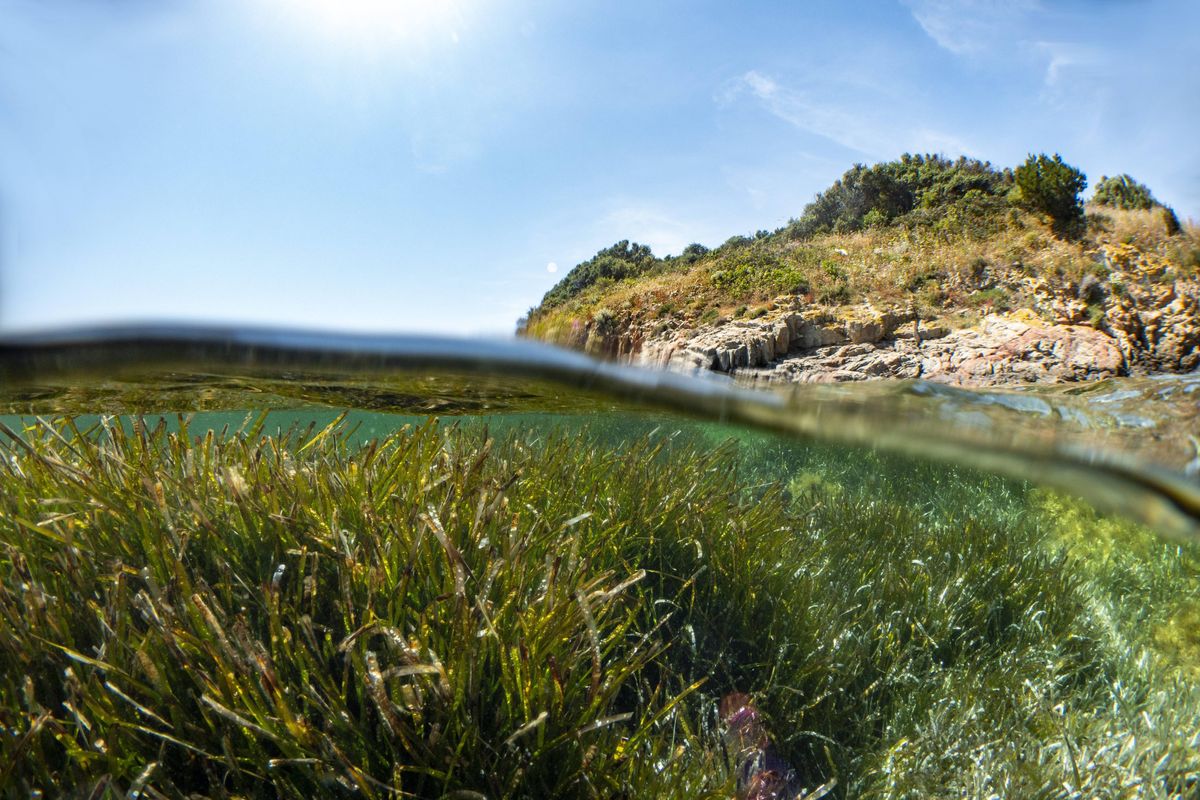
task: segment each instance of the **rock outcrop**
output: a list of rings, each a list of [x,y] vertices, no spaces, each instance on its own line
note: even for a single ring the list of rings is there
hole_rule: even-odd
[[[1190,371],[1200,367],[1200,299],[1196,293],[1175,293],[1172,287],[1166,287],[1158,302],[1149,307],[1126,296],[1114,298],[1106,315],[1107,328],[1114,336],[1126,360],[1131,366],[1147,371]]]
[[[685,371],[708,370],[731,373],[757,381],[813,382],[862,380],[881,377],[928,378],[968,385],[1074,381],[1117,376],[1126,372],[1124,355],[1115,339],[1088,326],[1042,324],[1026,314],[988,316],[979,327],[950,331],[942,326],[923,326],[909,314],[864,314],[850,320],[831,318],[826,314],[792,313],[771,320],[732,322],[695,333],[679,331],[673,337],[645,341],[636,359],[638,363]]]

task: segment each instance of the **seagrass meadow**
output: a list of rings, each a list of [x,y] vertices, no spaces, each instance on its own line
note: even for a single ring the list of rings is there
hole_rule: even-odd
[[[1200,787],[1200,551],[1050,490],[965,469],[678,419],[596,414],[509,418],[401,418],[369,435],[341,416],[326,425],[278,427],[258,413],[221,426],[190,417],[9,418],[0,436],[0,790],[4,797],[727,798],[746,792],[719,706],[735,692],[752,698],[774,754],[793,770],[789,797],[1198,797]]]

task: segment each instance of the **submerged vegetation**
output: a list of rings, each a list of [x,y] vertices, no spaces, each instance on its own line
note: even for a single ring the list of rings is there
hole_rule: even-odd
[[[1169,545],[1131,524],[1103,519],[1070,499],[978,474],[745,436],[706,426],[634,436],[605,428],[496,434],[430,421],[363,444],[342,425],[264,435],[261,420],[224,435],[108,418],[89,429],[38,423],[7,437],[0,476],[0,788],[5,795],[284,797],[730,797],[739,759],[721,746],[720,698],[747,692],[798,785],[849,797],[1002,796],[1194,796],[1200,787],[1200,551]]]

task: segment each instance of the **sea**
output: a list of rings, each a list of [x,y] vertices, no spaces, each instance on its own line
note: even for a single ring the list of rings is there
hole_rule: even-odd
[[[875,739],[843,743],[837,730],[809,731],[805,718],[780,718],[796,705],[747,685],[714,690],[708,706],[713,729],[751,754],[728,754],[726,770],[711,779],[744,797],[917,796],[936,790],[959,796],[1100,796],[1118,785],[1122,796],[1200,797],[1200,700],[1195,693],[1200,661],[1200,374],[1138,376],[1076,384],[970,388],[919,380],[753,387],[721,374],[676,374],[607,362],[530,341],[347,333],[261,327],[165,324],[56,330],[0,337],[0,438],[13,464],[24,455],[20,442],[45,435],[102,436],[116,427],[222,437],[284,437],[310,442],[322,431],[335,431],[351,452],[430,423],[477,437],[533,442],[582,435],[590,447],[626,453],[636,442],[661,441],[668,450],[726,448],[740,459],[741,484],[728,490],[758,496],[778,490],[797,503],[859,497],[856,513],[869,514],[875,501],[904,507],[950,540],[967,535],[988,514],[1032,518],[1055,548],[1077,554],[1086,573],[1091,559],[1108,559],[1094,574],[1110,581],[1090,595],[1089,618],[1114,630],[1109,646],[1161,665],[1138,674],[1155,676],[1127,728],[1072,727],[1062,707],[1049,708],[1022,735],[1060,778],[1025,784],[992,761],[972,767],[969,753],[951,764],[903,761],[908,752],[946,752],[930,719],[962,711],[931,704],[930,717],[902,723],[899,712],[873,728]],[[0,794],[31,791],[48,773],[0,768]],[[483,778],[444,777],[444,796],[494,796]],[[887,769],[934,775],[921,789],[886,783]],[[1,718],[9,733],[0,752],[14,754],[32,727]],[[1154,576],[1169,575],[1170,585],[1132,580],[1138,558],[1153,563]],[[352,782],[333,765],[318,784],[354,794]],[[39,523],[0,518],[14,543]],[[1,694],[16,709],[20,677],[7,674]],[[16,586],[14,561],[0,559],[0,575]],[[1148,699],[1156,693],[1181,698],[1182,710]],[[82,653],[74,668],[104,660],[104,653]],[[950,590],[932,578],[929,603]],[[936,535],[925,542],[932,563],[941,545]],[[371,779],[379,789],[395,777],[385,770]],[[830,592],[827,602],[847,602],[852,593]],[[972,742],[976,754],[1004,739]],[[184,792],[165,778],[163,796]],[[935,682],[950,674],[934,660]],[[967,507],[962,497],[995,497]],[[752,719],[753,743],[739,726]],[[497,734],[509,743],[524,729]],[[112,786],[131,791],[113,772]],[[779,551],[780,564],[800,556]],[[771,770],[787,773],[770,785]],[[648,562],[629,569],[654,571]]]

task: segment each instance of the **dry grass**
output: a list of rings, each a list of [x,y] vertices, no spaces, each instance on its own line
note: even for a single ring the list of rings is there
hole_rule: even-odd
[[[1086,245],[1058,240],[1042,222],[1020,215],[993,235],[983,239],[969,234],[887,228],[842,234],[824,234],[799,242],[773,237],[730,250],[718,249],[698,263],[675,272],[668,264],[660,274],[591,287],[561,306],[532,316],[526,333],[531,336],[576,345],[599,309],[606,309],[627,326],[662,318],[693,325],[715,315],[731,317],[739,307],[766,307],[780,299],[834,307],[868,300],[879,309],[919,307],[974,313],[966,299],[988,279],[1015,281],[1024,276],[1052,273],[1079,275],[1090,262]]]
[[[675,269],[671,262],[640,278],[598,284],[558,307],[533,314],[525,335],[580,347],[600,311],[617,331],[668,325],[695,326],[785,304],[831,307],[867,301],[880,310],[916,307],[966,325],[994,306],[980,303],[979,292],[1003,286],[1006,308],[1034,308],[1034,290],[1038,281],[1069,288],[1103,263],[1105,250],[1120,246],[1135,249],[1138,259],[1168,266],[1172,275],[1195,276],[1200,268],[1200,234],[1194,224],[1185,225],[1182,235],[1167,237],[1161,210],[1127,211],[1091,206],[1089,233],[1079,240],[1065,240],[1053,234],[1048,224],[1032,215],[1012,211],[983,234],[927,228],[879,228],[844,234],[824,234],[796,242],[777,235],[750,242],[739,248],[720,247],[695,263]]]

